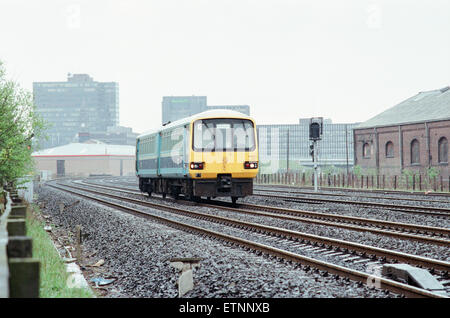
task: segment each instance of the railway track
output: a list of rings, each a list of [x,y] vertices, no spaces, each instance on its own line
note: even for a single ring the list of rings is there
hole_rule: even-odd
[[[296,194],[316,196],[346,197],[359,198],[376,199],[381,200],[379,199],[394,201],[406,201],[404,200],[415,202],[439,203],[447,203],[450,201],[443,201],[447,198],[443,198],[443,200],[438,200],[418,198],[410,198],[412,197],[403,198],[388,196],[378,197],[380,196],[360,195],[352,196],[348,194],[323,192],[300,191],[293,189],[286,190],[268,189],[260,186],[256,187],[255,185],[254,190],[255,191],[283,193]]]
[[[242,213],[275,218],[290,221],[295,221],[330,226],[352,230],[389,236],[402,239],[413,240],[431,244],[435,244],[450,247],[450,229],[448,228],[426,226],[415,224],[385,221],[383,220],[371,219],[348,216],[326,213],[285,208],[270,206],[245,203],[239,203],[239,207],[233,207],[222,201],[214,201],[214,205],[208,201],[202,201],[198,205],[214,208],[220,206],[220,208],[237,213]],[[122,192],[137,195],[142,195],[141,191],[125,190],[123,188],[111,186],[102,186],[84,182],[84,184],[105,189],[112,188]],[[265,213],[257,211],[264,211]]]
[[[106,205],[130,212],[154,218],[177,227],[187,228],[191,231],[203,233],[226,241],[245,246],[253,250],[265,253],[291,261],[303,264],[303,265],[358,281],[362,283],[375,279],[381,288],[414,297],[438,297],[443,296],[411,286],[380,277],[374,278],[373,274],[327,262],[296,253],[301,250],[323,254],[322,257],[339,257],[355,266],[360,266],[364,264],[374,266],[379,265],[388,260],[405,262],[429,268],[442,274],[445,280],[450,268],[450,263],[408,254],[371,247],[360,244],[322,237],[259,224],[246,222],[230,218],[187,210],[186,207],[178,208],[164,204],[128,198],[98,191],[74,186],[62,185],[53,186],[52,187],[91,199]],[[247,240],[234,236],[207,229],[178,222],[150,214],[139,209],[129,207],[121,203],[112,202],[111,198],[122,202],[126,201],[130,203],[166,211],[174,213],[229,226],[244,231],[254,232],[258,236],[270,237],[284,241],[284,245],[278,242],[276,247]],[[99,198],[79,191],[87,192],[104,198]],[[288,244],[289,248],[279,247]],[[296,244],[294,249],[292,241]]]
[[[272,198],[304,203],[334,203],[341,204],[356,205],[365,207],[370,208],[382,208],[387,209],[393,211],[416,214],[440,217],[450,217],[450,208],[431,207],[425,206],[421,206],[405,205],[385,203],[375,202],[367,202],[352,200],[345,200],[322,198],[311,198],[303,196],[298,196],[278,195],[268,194],[254,193],[253,196],[263,197],[268,198]]]
[[[440,192],[411,191],[396,190],[376,189],[355,189],[335,187],[326,187],[322,186],[320,190],[349,192],[362,193],[371,193],[392,194],[409,195],[413,194],[418,195],[422,195],[432,197],[439,197],[450,198],[450,193]],[[286,185],[275,184],[271,185],[259,184],[255,184],[256,186],[261,187],[278,187],[292,189],[305,189],[314,190],[314,187],[303,186],[301,187]]]
[[[450,217],[450,208],[445,208],[425,206],[404,205],[387,203],[373,202],[367,202],[352,200],[344,200],[321,198],[311,198],[303,196],[297,197],[286,195],[276,195],[253,193],[254,196],[277,198],[277,199],[288,200],[301,203],[317,204],[328,203],[332,203],[356,205],[366,207],[372,207],[390,209],[388,210],[395,211],[415,214],[441,217]],[[255,191],[272,192],[279,192],[291,194],[316,195],[334,196],[345,197],[343,194],[328,194],[310,192],[294,191],[287,192],[285,191],[265,189],[255,189]],[[389,200],[396,200],[421,201],[420,199],[410,198],[400,198],[388,197]],[[446,203],[445,201],[433,200],[427,200],[427,202]],[[289,186],[283,186],[286,188],[293,189]],[[126,186],[132,186],[131,182]],[[372,198],[381,199],[378,197],[369,197]]]

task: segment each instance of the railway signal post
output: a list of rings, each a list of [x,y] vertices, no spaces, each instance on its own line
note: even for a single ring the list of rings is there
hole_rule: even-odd
[[[317,173],[318,165],[317,142],[317,141],[322,139],[323,129],[323,117],[314,117],[310,119],[309,132],[309,139],[313,142],[310,146],[310,153],[312,157],[314,170],[314,189],[316,193],[318,190],[318,171]]]

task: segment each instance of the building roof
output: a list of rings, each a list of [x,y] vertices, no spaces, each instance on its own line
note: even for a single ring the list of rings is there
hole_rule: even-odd
[[[414,96],[396,105],[355,127],[356,129],[372,127],[414,123],[429,121],[445,120],[450,119],[450,87],[448,86],[444,88],[430,91],[421,92]]]
[[[52,148],[45,149],[40,151],[34,152],[32,154],[33,157],[43,157],[76,156],[135,156],[135,146],[123,145],[99,144],[71,143],[66,145]]]

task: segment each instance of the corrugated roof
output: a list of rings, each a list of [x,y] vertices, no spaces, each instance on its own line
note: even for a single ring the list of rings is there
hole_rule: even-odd
[[[355,127],[357,129],[362,128],[393,125],[411,123],[440,120],[450,119],[450,87],[446,87],[444,88],[430,91],[422,92],[396,105]]]
[[[71,143],[66,145],[57,147],[51,148],[46,149],[32,153],[32,157],[51,156],[116,156],[135,156],[135,147],[128,145],[95,144],[77,143]]]

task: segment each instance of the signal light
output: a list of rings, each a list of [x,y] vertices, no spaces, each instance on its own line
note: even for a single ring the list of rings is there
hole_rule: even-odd
[[[245,162],[244,163],[244,169],[257,169],[258,167],[258,162],[251,162],[247,161]]]
[[[204,169],[204,162],[191,162],[190,165],[190,169],[195,170],[200,170]]]

